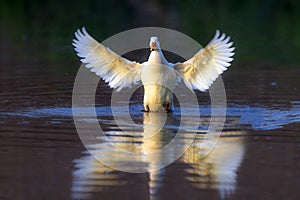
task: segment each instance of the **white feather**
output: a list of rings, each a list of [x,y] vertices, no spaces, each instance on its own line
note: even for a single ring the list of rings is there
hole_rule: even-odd
[[[231,64],[230,62],[234,59],[230,57],[234,56],[234,47],[230,47],[233,45],[233,42],[229,42],[231,38],[223,33],[220,37],[220,33],[217,29],[215,36],[213,38],[204,49],[202,49],[197,53],[190,59],[183,63],[175,63],[174,68],[181,76],[183,78],[186,85],[189,89],[195,88],[201,91],[207,90],[220,74],[222,74]]]
[[[120,90],[123,88],[128,87],[139,82],[141,75],[142,64],[136,62],[132,62],[118,55],[98,42],[88,34],[85,28],[82,28],[82,30],[77,30],[75,34],[75,39],[73,40],[73,44],[78,55],[83,63],[85,63],[87,68],[88,68],[97,75],[101,77],[104,81],[108,83],[110,87]]]

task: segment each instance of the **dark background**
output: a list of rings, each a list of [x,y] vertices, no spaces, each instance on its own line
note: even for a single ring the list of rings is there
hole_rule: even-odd
[[[236,56],[232,66],[233,70],[254,69],[276,69],[299,68],[300,58],[300,2],[296,0],[214,0],[198,0],[176,1],[166,0],[162,1],[119,0],[99,1],[95,0],[63,1],[43,0],[1,0],[0,9],[0,65],[20,65],[41,64],[46,63],[51,65],[51,69],[47,69],[54,73],[76,73],[80,63],[74,52],[71,44],[75,30],[81,27],[85,26],[91,34],[100,42],[113,35],[126,30],[139,27],[152,26],[163,27],[177,30],[193,38],[201,44],[206,45],[213,36],[216,29],[219,29],[232,37],[236,47]]]

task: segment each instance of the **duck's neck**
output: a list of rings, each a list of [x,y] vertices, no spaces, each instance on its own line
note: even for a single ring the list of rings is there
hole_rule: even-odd
[[[159,49],[151,51],[148,61],[149,63],[162,64],[168,64],[168,63],[164,56],[162,51],[160,50],[162,49]]]

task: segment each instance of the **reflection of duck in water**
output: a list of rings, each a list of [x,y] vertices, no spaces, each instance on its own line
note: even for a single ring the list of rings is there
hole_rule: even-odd
[[[120,186],[126,184],[126,180],[121,180],[119,175],[115,170],[111,168],[106,166],[100,162],[90,155],[86,155],[78,159],[74,160],[74,167],[77,169],[73,172],[72,193],[72,199],[90,199],[92,193],[101,192],[105,190],[106,188],[114,186]]]
[[[185,153],[181,159],[184,162],[189,164],[194,168],[185,170],[190,174],[187,178],[195,187],[205,189],[218,189],[223,200],[227,196],[228,196],[235,192],[237,171],[243,159],[245,150],[243,138],[241,137],[233,137],[236,136],[240,136],[246,133],[238,131],[229,132],[223,132],[221,137],[218,142],[212,150],[206,157],[202,158],[201,156],[201,148],[199,148],[199,143],[195,142]]]
[[[189,174],[185,177],[191,182],[193,186],[200,188],[214,188],[219,190],[222,196],[224,196],[234,192],[236,179],[236,172],[242,160],[244,152],[244,148],[242,140],[237,139],[234,141],[231,139],[236,137],[222,137],[218,143],[208,156],[201,158],[201,150],[200,145],[203,141],[203,134],[198,134],[194,143],[178,161],[183,162],[193,167],[185,170]],[[164,113],[144,113],[143,122],[143,132],[126,133],[119,131],[109,132],[109,142],[114,144],[115,147],[120,148],[126,151],[148,155],[157,151],[168,144],[173,138],[177,131],[169,127],[178,126],[179,120],[172,115],[169,116]],[[93,191],[101,191],[104,187],[108,187],[113,185],[118,186],[126,185],[130,180],[124,179],[117,170],[107,167],[90,156],[86,156],[75,161],[77,170],[73,174],[73,195],[86,194]],[[140,156],[136,161],[120,154],[113,154],[110,150],[105,148],[105,144],[99,144],[93,153],[101,152],[108,156],[106,159],[110,159],[114,162],[115,166],[122,166],[146,168],[149,172],[149,176],[148,183],[150,199],[156,199],[160,193],[160,189],[164,184],[166,168],[158,170],[165,160],[175,160],[175,156],[176,149],[171,149],[167,154],[159,153],[152,156]],[[226,132],[229,134],[243,134],[239,132]],[[184,138],[190,138],[187,136],[182,138],[182,143],[186,142]]]
[[[143,143],[141,144],[142,148],[142,153],[149,153],[154,152],[159,150],[167,144],[172,138],[171,131],[168,129],[164,128],[165,125],[172,124],[174,123],[174,118],[163,113],[144,113],[144,117],[143,122],[144,126],[143,133]]]
[[[115,147],[128,152],[139,154],[150,154],[156,152],[167,144],[172,138],[171,134],[174,131],[163,128],[166,124],[174,124],[174,118],[171,117],[164,113],[144,113],[143,124],[143,132],[131,132],[113,131],[109,132],[109,140],[106,141],[114,144]],[[118,171],[112,168],[108,167],[94,159],[92,156],[86,156],[74,161],[76,169],[73,174],[73,186],[72,188],[73,196],[77,198],[89,198],[88,192],[100,192],[104,188],[107,182],[107,186],[120,186],[126,183],[126,181],[120,181],[120,179]],[[93,154],[101,153],[107,155],[105,159],[110,160],[114,163],[116,168],[120,168],[121,165],[125,165],[133,167],[138,166],[146,168],[145,171],[149,171],[149,186],[150,200],[157,194],[158,190],[163,182],[164,169],[155,171],[155,169],[160,168],[162,160],[173,160],[172,155],[167,155],[168,157],[164,158],[165,155],[161,155],[157,153],[150,156],[146,156],[134,157],[138,160],[131,160],[131,158],[123,155],[124,154],[115,154],[110,148],[106,148],[106,144],[99,144],[94,146]]]

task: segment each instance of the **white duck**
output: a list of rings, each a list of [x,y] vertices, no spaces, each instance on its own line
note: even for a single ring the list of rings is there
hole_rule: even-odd
[[[108,83],[110,87],[120,90],[125,87],[129,87],[142,81],[144,88],[144,111],[158,111],[162,108],[167,112],[171,111],[173,100],[173,95],[172,91],[178,79],[183,79],[186,86],[192,90],[194,88],[203,91],[207,90],[217,77],[231,65],[230,63],[233,59],[234,51],[235,47],[231,47],[233,43],[229,42],[231,37],[222,34],[217,30],[215,36],[206,47],[201,49],[190,59],[182,63],[173,64],[168,62],[164,56],[157,37],[151,37],[150,42],[150,46],[151,52],[148,61],[141,63],[129,60],[118,55],[98,42],[88,34],[84,27],[82,30],[78,29],[75,34],[76,39],[73,40],[73,44],[78,55],[83,63],[85,63],[87,68],[94,72]]]

